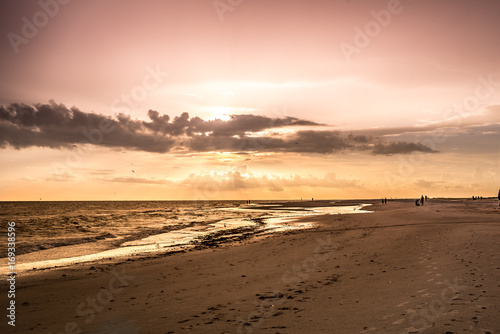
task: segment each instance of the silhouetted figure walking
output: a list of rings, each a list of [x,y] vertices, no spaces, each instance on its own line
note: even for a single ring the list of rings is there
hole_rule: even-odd
[[[421,205],[423,206],[424,204],[424,197],[422,194],[420,201],[421,201]]]
[[[387,204],[387,198],[384,199],[384,204]]]

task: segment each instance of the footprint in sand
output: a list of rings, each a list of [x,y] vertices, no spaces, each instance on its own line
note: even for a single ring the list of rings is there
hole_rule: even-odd
[[[400,319],[398,320],[397,320],[391,323],[394,325],[398,325],[401,324],[405,322],[405,319]]]

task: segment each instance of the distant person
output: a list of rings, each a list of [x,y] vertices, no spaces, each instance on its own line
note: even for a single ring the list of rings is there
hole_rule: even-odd
[[[382,197],[381,201],[383,205],[384,203],[384,199]]]
[[[415,202],[416,207],[417,206],[421,206],[420,205],[419,203],[420,199],[417,199]]]
[[[387,198],[384,199],[384,204],[387,204]]]
[[[425,201],[428,201],[428,197],[429,196],[425,195]]]
[[[424,204],[424,197],[422,194],[420,201],[421,201],[421,205],[423,206]]]

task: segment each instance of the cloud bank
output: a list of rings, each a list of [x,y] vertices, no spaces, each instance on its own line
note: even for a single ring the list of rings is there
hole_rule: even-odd
[[[313,128],[325,125],[292,117],[277,118],[255,115],[232,115],[229,120],[204,120],[198,117],[190,117],[186,112],[172,119],[167,115],[161,115],[158,111],[148,110],[149,121],[133,119],[128,115],[120,114],[112,117],[92,112],[84,112],[75,107],[69,108],[51,101],[47,104],[36,104],[32,106],[16,103],[0,107],[0,147],[21,149],[35,146],[39,147],[60,148],[89,143],[118,148],[158,153],[164,153],[172,151],[195,152],[227,151],[232,152],[287,152],[329,154],[345,151],[364,151],[382,155],[403,154],[414,152],[435,153],[432,149],[420,143],[398,142],[384,142],[381,137],[369,133],[326,130],[317,130]],[[283,132],[284,127],[293,131]]]
[[[194,190],[201,198],[217,197],[220,192],[229,191],[247,191],[253,189],[266,189],[272,192],[282,192],[286,189],[294,187],[331,188],[343,189],[364,188],[359,180],[351,179],[344,179],[337,177],[335,173],[329,172],[320,177],[311,175],[301,176],[296,174],[287,176],[265,175],[260,175],[246,172],[242,173],[237,170],[233,170],[225,172],[208,174],[199,174],[191,173],[185,178],[176,182],[165,179],[155,179],[135,177],[117,177],[109,179],[105,178],[99,178],[98,182],[119,183],[127,183],[148,184],[169,185],[170,187],[181,186]]]

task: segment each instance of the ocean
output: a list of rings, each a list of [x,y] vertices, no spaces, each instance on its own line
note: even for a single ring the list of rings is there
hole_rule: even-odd
[[[313,228],[311,223],[295,222],[294,218],[311,215],[364,212],[362,204],[343,206],[330,206],[317,202],[318,207],[309,205],[305,207],[301,206],[301,202],[292,202],[260,201],[256,204],[239,201],[67,201],[51,202],[41,201],[39,202],[0,202],[0,214],[2,225],[1,236],[6,241],[7,222],[15,222],[17,269],[26,270],[49,268],[84,262],[142,255],[150,253],[166,253],[176,251],[184,251],[192,248],[215,247],[221,244],[248,238],[252,236],[295,229]],[[6,264],[7,243],[0,243],[2,265]]]

